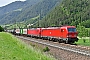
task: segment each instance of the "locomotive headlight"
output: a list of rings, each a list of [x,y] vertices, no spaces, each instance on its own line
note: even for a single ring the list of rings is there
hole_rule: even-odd
[[[67,37],[71,37],[73,35],[68,34]]]
[[[77,34],[75,34],[74,37],[77,37]]]
[[[67,37],[69,37],[69,34],[67,34]]]

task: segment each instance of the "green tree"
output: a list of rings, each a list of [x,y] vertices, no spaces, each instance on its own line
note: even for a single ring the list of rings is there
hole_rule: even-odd
[[[0,32],[4,31],[4,30],[0,25]]]

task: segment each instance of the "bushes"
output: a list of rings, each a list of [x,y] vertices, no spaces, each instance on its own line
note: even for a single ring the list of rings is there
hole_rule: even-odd
[[[0,32],[4,31],[4,30],[0,25]]]
[[[49,51],[51,50],[47,47],[46,47],[42,50],[45,52]]]

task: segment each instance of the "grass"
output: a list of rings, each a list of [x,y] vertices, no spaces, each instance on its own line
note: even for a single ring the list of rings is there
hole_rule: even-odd
[[[85,39],[85,44],[83,39],[79,39],[78,42],[75,42],[76,44],[86,46],[90,46],[90,40],[89,39]]]
[[[0,60],[55,60],[53,57],[45,55],[46,54],[42,53],[39,51],[34,50],[34,48],[33,48],[30,46],[29,46],[23,42],[19,40],[10,34],[9,33],[1,32],[0,33]]]

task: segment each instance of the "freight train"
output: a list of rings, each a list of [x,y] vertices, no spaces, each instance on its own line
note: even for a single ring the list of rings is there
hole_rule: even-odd
[[[55,41],[67,43],[73,43],[78,41],[77,34],[78,36],[78,32],[76,31],[76,27],[74,26],[63,26],[61,27],[55,27],[41,28],[37,28],[27,29],[23,29],[23,28],[11,30],[12,32],[13,33],[19,35],[24,35],[37,38],[45,39],[51,41]]]

